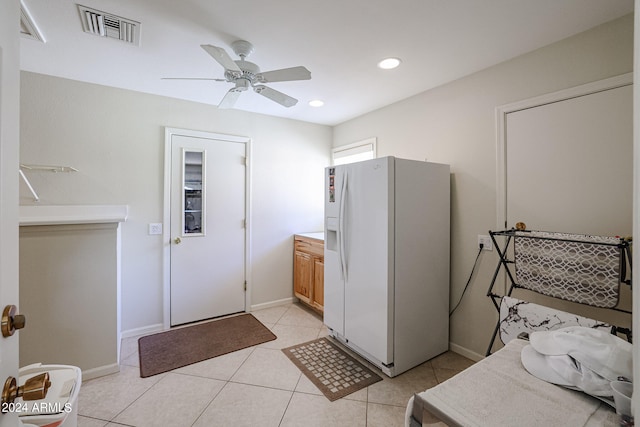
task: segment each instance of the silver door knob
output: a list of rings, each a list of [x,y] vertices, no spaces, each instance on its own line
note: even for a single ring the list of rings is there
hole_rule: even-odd
[[[174,240],[175,245],[176,244],[180,244],[181,243],[181,239],[180,237],[176,237]]]

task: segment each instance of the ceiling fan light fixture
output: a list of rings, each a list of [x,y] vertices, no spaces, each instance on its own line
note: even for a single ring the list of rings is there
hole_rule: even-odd
[[[219,104],[217,108],[233,108],[241,92],[246,92],[250,87],[256,93],[265,97],[287,108],[295,106],[298,100],[263,84],[264,83],[303,80],[311,79],[311,72],[303,66],[299,66],[262,72],[257,65],[245,59],[253,50],[253,44],[243,40],[239,40],[232,43],[233,51],[239,56],[241,60],[233,60],[224,48],[206,44],[200,45],[210,56],[224,68],[225,79],[212,79],[192,78],[190,80],[203,80],[224,81],[234,84]]]
[[[393,69],[399,66],[401,62],[400,58],[391,57],[390,58],[386,58],[382,60],[377,64],[379,68],[384,69]]]
[[[315,107],[321,107],[324,105],[324,101],[320,100],[311,100],[309,103],[310,106]]]

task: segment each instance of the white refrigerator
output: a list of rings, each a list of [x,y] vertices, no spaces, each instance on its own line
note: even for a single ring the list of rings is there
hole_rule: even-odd
[[[328,167],[325,172],[324,322],[332,336],[377,366],[387,375],[393,377],[448,350],[449,322],[450,181],[449,165],[385,157],[351,164]]]

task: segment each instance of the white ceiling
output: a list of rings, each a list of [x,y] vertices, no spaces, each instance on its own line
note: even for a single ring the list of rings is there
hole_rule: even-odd
[[[271,83],[267,85],[300,100],[296,106],[285,108],[253,92],[244,92],[235,107],[243,110],[323,124],[334,125],[575,34],[633,11],[633,0],[233,0],[80,0],[80,4],[142,23],[140,47],[84,33],[76,3],[68,0],[23,0],[45,39],[44,43],[25,38],[21,39],[21,69],[66,78],[216,105],[232,85],[226,82],[161,80],[162,77],[223,77],[223,69],[199,45],[208,44],[223,47],[237,60],[229,44],[241,38],[251,42],[255,49],[248,59],[258,64],[263,71],[304,65],[311,71],[313,80]],[[375,67],[378,60],[390,56],[400,57],[403,62],[399,68],[385,71]],[[321,98],[326,104],[320,108],[309,107],[308,101]]]

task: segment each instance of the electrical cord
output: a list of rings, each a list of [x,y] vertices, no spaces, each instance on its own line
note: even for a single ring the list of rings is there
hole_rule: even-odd
[[[479,245],[479,250],[474,263],[470,274],[467,282],[461,295],[459,300],[453,309],[452,309],[449,314],[449,318],[453,314],[460,304],[465,294],[473,276],[473,274],[477,266],[479,258],[482,252],[484,245],[485,244],[481,243]]]

